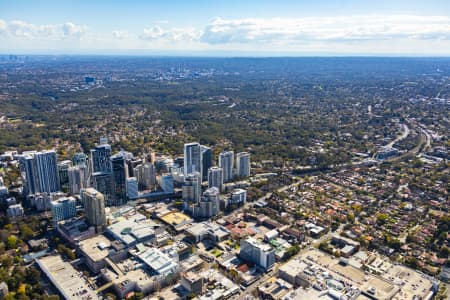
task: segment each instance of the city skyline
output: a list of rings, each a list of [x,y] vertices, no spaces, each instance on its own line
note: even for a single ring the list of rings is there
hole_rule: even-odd
[[[97,1],[93,3],[85,1],[71,2],[42,1],[38,4],[28,1],[0,2],[0,53],[27,54],[175,55],[200,56],[284,56],[339,55],[436,56],[448,56],[450,47],[450,4],[443,1],[396,1],[392,4],[388,1],[327,1],[312,3],[301,1],[282,1],[275,3],[268,1],[225,1],[185,3],[181,1],[170,1],[162,3],[154,1],[134,1],[130,3]]]

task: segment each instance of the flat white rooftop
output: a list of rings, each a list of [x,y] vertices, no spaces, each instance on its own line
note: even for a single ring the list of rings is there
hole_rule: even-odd
[[[63,296],[66,300],[94,300],[99,299],[94,290],[90,287],[88,282],[83,278],[82,274],[74,269],[71,264],[62,260],[61,256],[56,255],[41,258],[36,260],[41,269]]]

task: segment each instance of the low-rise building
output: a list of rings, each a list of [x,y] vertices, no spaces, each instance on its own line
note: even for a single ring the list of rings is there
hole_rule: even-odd
[[[66,262],[58,255],[53,255],[51,256],[47,256],[36,260],[43,273],[45,274],[63,297],[65,300],[95,300],[99,298],[89,282],[85,279],[81,273],[74,269],[72,265],[68,262]]]

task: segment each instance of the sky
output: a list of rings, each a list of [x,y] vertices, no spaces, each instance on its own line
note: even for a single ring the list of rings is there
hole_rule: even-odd
[[[207,0],[166,0],[162,1],[142,0],[0,0],[0,54],[131,54],[247,56],[363,55],[414,56],[450,56],[450,1],[446,0],[333,0]]]

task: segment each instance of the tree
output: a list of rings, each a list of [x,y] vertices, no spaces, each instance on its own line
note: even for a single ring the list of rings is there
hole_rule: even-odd
[[[7,248],[10,249],[15,249],[17,247],[18,241],[17,237],[13,235],[12,235],[8,237],[7,242]]]
[[[291,257],[298,253],[300,251],[300,247],[298,245],[294,245],[290,247],[286,250],[286,254],[287,258]]]
[[[383,213],[381,213],[377,215],[377,224],[380,225],[381,225],[385,224],[388,218],[388,215]]]
[[[354,213],[350,212],[347,216],[347,218],[348,222],[353,224],[355,221],[355,217]]]
[[[32,229],[28,225],[24,223],[25,224],[21,224],[19,227],[21,238],[26,241],[27,241],[33,237],[34,235],[34,233]]]

